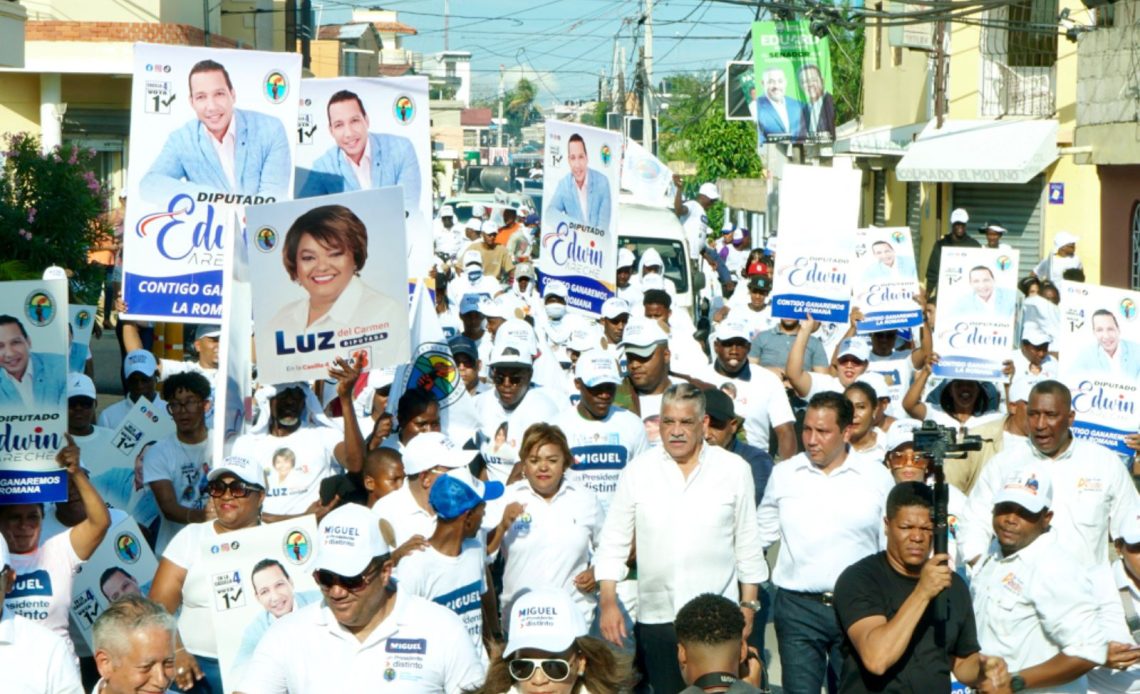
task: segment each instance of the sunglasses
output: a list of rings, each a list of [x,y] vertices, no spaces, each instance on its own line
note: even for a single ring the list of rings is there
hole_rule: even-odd
[[[888,456],[888,464],[891,469],[896,469],[908,467],[927,469],[929,461],[927,457],[913,450],[891,452]]]
[[[338,585],[350,592],[357,592],[371,583],[377,574],[373,572],[367,572],[354,576],[344,576],[324,569],[314,570],[312,575],[315,582],[324,589],[331,589]]]
[[[500,385],[504,383],[521,384],[526,380],[527,375],[523,374],[510,374],[498,372],[493,374],[493,379],[494,383]]]
[[[227,483],[220,479],[215,479],[207,484],[206,488],[209,496],[216,498],[220,498],[224,496],[228,490],[233,498],[237,499],[246,497],[251,493],[265,491],[261,486],[248,484],[240,480],[233,480]]]
[[[517,658],[509,662],[508,667],[511,677],[517,681],[526,681],[532,678],[537,668],[540,667],[547,678],[553,682],[563,682],[570,676],[570,663],[563,659],[539,659]]]

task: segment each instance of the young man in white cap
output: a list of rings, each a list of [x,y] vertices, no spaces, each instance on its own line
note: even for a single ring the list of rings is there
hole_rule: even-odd
[[[104,408],[98,419],[98,424],[113,431],[117,428],[141,396],[154,403],[156,409],[164,409],[167,405],[157,394],[157,363],[153,354],[143,349],[136,349],[127,353],[123,366],[123,376],[125,380],[126,394],[122,400]]]
[[[935,244],[928,259],[926,275],[926,292],[932,297],[937,291],[942,249],[946,247],[968,247],[977,248],[981,246],[979,242],[967,234],[967,226],[969,219],[968,212],[960,207],[952,211],[950,218],[950,232],[938,240]]]
[[[630,321],[623,336],[623,345],[627,358],[630,384],[636,397],[637,413],[642,421],[649,445],[656,446],[660,444],[659,422],[662,397],[667,388],[675,382],[670,376],[671,355],[668,338],[657,321],[642,318]]]
[[[1020,376],[1034,380],[1056,379],[1059,374],[1058,360],[1052,357],[1049,352],[1051,337],[1034,323],[1028,323],[1023,326],[1019,350],[1012,355],[1014,370],[1013,378]]]
[[[83,694],[78,668],[67,640],[41,624],[25,618],[6,608],[0,600],[0,670],[3,674],[5,691],[44,694]],[[7,543],[0,535],[0,598],[10,594],[15,587],[16,573],[12,567]]]
[[[420,547],[434,533],[436,526],[436,515],[429,502],[430,490],[439,477],[450,470],[464,468],[473,461],[477,452],[460,448],[441,432],[424,432],[413,438],[404,449],[402,456],[406,479],[403,486],[377,501],[372,508],[373,512],[391,526],[398,555],[393,560],[398,562],[402,555],[400,551],[409,540],[420,539],[407,548]]]
[[[986,239],[985,248],[1000,250],[1009,250],[1012,248],[1009,244],[1002,241],[1008,230],[996,222],[988,222],[980,229]]]
[[[718,325],[714,334],[713,347],[715,355],[711,365],[690,375],[717,388],[724,388],[730,384],[735,410],[743,419],[747,444],[769,451],[769,429],[773,430],[777,443],[777,455],[782,461],[796,455],[795,418],[780,378],[767,369],[752,367],[748,360],[751,343],[749,326],[742,321],[725,320]]]
[[[480,299],[492,297],[500,292],[502,287],[498,280],[484,274],[484,263],[482,255],[476,250],[469,249],[462,254],[462,271],[448,285],[448,298],[453,305],[460,305],[465,296],[470,294],[477,295]]]
[[[1004,658],[1012,677],[1007,692],[1082,692],[1087,689],[1086,673],[1109,657],[1109,641],[1094,592],[1090,567],[1066,552],[1050,529],[1053,518],[1053,492],[1050,471],[1026,467],[1003,476],[992,499],[991,524],[999,549],[981,559],[970,585],[982,653]]]
[[[642,292],[638,282],[633,281],[634,268],[636,261],[634,254],[630,249],[622,247],[618,251],[618,256],[616,272],[616,296],[635,306],[641,304]]]
[[[201,373],[213,383],[218,367],[219,342],[222,328],[218,325],[202,324],[192,328],[194,339],[193,343],[195,356],[189,360],[157,359],[157,373],[160,381],[178,373],[193,372]],[[126,321],[121,321],[123,347],[129,352],[144,349],[137,325]]]
[[[685,229],[685,236],[689,245],[690,259],[695,260],[700,257],[700,252],[704,248],[709,231],[707,212],[719,197],[719,191],[715,183],[707,182],[701,185],[696,199],[682,202],[683,180],[680,175],[673,175],[673,181],[675,192],[673,211],[680,220]]]
[[[630,319],[632,312],[632,308],[626,301],[615,296],[607,299],[602,305],[600,322],[603,334],[602,348],[612,354],[617,361],[622,373],[626,372],[624,352],[621,345],[625,329]]]
[[[320,541],[314,575],[325,600],[305,607],[274,623],[262,638],[237,689],[244,694],[307,694],[313,692],[356,692],[374,690],[412,694],[450,694],[479,686],[485,672],[460,619],[450,610],[392,587],[391,548],[384,542],[377,518],[362,506],[350,504],[331,511],[319,526]]]
[[[90,377],[81,373],[69,373],[68,378],[68,432],[76,444],[89,455],[99,454],[103,446],[110,444],[114,431],[95,424],[96,418],[97,392],[94,383]]]
[[[640,419],[630,411],[612,404],[621,378],[616,362],[611,353],[593,348],[581,353],[575,365],[575,386],[581,398],[575,409],[564,409],[554,422],[564,433],[575,459],[567,477],[579,482],[598,496],[603,508],[607,508],[617,485],[618,478],[628,462],[648,449],[649,443]]]
[[[455,213],[452,205],[444,205],[440,210],[439,214],[433,224],[433,236],[435,253],[445,258],[449,264],[454,261],[456,255],[465,244],[462,228],[455,226]]]
[[[1076,249],[1078,237],[1067,231],[1059,231],[1054,239],[1052,253],[1041,261],[1031,272],[1040,279],[1051,281],[1059,286],[1065,272],[1074,269],[1084,269],[1081,261],[1076,255]]]
[[[497,243],[496,238],[498,227],[492,220],[484,220],[481,225],[481,231],[482,239],[467,246],[464,252],[465,262],[468,252],[475,251],[479,253],[481,257],[484,274],[497,282],[502,282],[513,269],[514,265],[505,246]]]
[[[478,537],[486,511],[486,503],[502,497],[504,486],[496,482],[484,482],[476,478],[465,468],[452,469],[437,478],[429,494],[429,502],[436,515],[436,527],[423,550],[411,553],[400,562],[394,573],[398,586],[405,594],[423,597],[446,607],[459,616],[482,660],[487,662],[483,636],[499,632],[495,599],[486,579],[487,552],[484,544]]]

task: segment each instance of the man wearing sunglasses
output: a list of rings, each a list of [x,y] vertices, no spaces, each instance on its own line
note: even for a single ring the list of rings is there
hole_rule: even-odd
[[[259,644],[237,690],[244,694],[309,694],[315,692],[357,692],[381,690],[401,694],[442,694],[473,689],[482,684],[484,669],[460,618],[448,609],[393,587],[391,549],[383,539],[377,518],[364,506],[349,504],[328,512],[319,526],[320,544],[315,561],[314,579],[320,587],[324,600],[300,609],[270,627]]]

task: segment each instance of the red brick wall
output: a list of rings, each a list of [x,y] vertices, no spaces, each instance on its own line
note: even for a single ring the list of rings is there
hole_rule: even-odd
[[[44,21],[29,20],[26,24],[26,41],[145,42],[163,44],[203,46],[205,37],[201,28],[190,25],[170,23],[120,22],[85,22],[48,20]],[[211,47],[232,48],[238,47],[234,40],[217,34],[211,34]]]

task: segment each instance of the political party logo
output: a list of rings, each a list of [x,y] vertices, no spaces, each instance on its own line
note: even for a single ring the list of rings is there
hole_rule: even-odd
[[[278,235],[273,227],[266,226],[259,228],[255,235],[255,243],[258,249],[264,252],[270,252],[276,247],[278,239]]]
[[[398,122],[403,125],[408,125],[413,121],[416,115],[416,107],[412,98],[406,95],[400,95],[395,100],[393,104],[393,114]]]
[[[119,560],[131,564],[137,562],[142,555],[141,545],[137,537],[128,532],[123,532],[116,537],[114,545],[116,554]]]
[[[395,680],[397,675],[395,669],[390,666],[388,666],[384,669],[383,676],[385,680],[390,682]]]
[[[1012,266],[1012,260],[1009,256],[1003,255],[997,258],[996,262],[998,269],[1004,271],[1009,270]]]
[[[311,549],[312,545],[310,539],[305,532],[299,529],[294,529],[287,533],[283,546],[283,550],[286,557],[290,562],[298,565],[303,564],[308,560],[311,555]]]
[[[74,325],[81,330],[87,328],[86,327],[91,321],[92,317],[90,311],[82,310],[76,313],[74,321]]]
[[[288,80],[284,73],[274,70],[266,75],[263,85],[266,98],[273,104],[279,104],[284,102],[289,92],[289,85]]]
[[[612,157],[612,151],[608,144],[603,144],[600,151],[600,154],[603,165],[607,166],[611,163]]]
[[[1135,302],[1129,298],[1123,298],[1120,304],[1120,311],[1122,316],[1130,321],[1136,317],[1137,310]]]
[[[429,342],[421,345],[411,365],[406,386],[407,390],[418,389],[428,394],[440,404],[441,409],[453,403],[461,396],[463,391],[460,387],[460,378],[457,365],[445,342]]]
[[[891,234],[891,238],[893,242],[897,244],[901,243],[906,239],[903,233],[899,231],[896,231]]]
[[[43,327],[49,324],[54,320],[57,310],[57,305],[51,294],[45,291],[37,290],[29,294],[25,301],[24,312],[27,319],[37,327]]]

